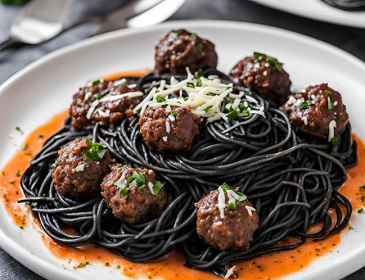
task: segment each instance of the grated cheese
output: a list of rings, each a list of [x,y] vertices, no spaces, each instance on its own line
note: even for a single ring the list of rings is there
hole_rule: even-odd
[[[128,81],[124,78],[121,79],[114,82],[114,86],[117,86],[125,84],[125,83]]]
[[[88,100],[92,94],[90,91],[85,94],[84,100]]]
[[[168,139],[167,135],[166,137],[165,135],[163,138],[162,136],[163,141],[165,141],[165,143]]]
[[[108,108],[105,112],[101,110],[98,111],[99,115],[103,117],[109,117],[110,115],[110,111]]]
[[[153,187],[154,185],[150,182],[148,182],[148,187],[152,195],[153,194],[154,195],[153,191]]]
[[[308,125],[308,121],[307,116],[302,117],[301,120],[305,123],[303,124]]]
[[[99,100],[94,100],[96,101],[93,101],[87,113],[86,118],[89,119],[90,119],[92,114],[97,106],[98,106],[100,102]]]
[[[246,205],[245,207],[250,217],[251,215],[252,217],[252,212],[257,210],[253,207]]]
[[[218,198],[218,206],[220,213],[220,218],[223,219],[225,218],[224,212],[225,204],[225,197],[223,189],[220,186],[218,189],[219,193]]]
[[[329,123],[329,129],[328,142],[331,141],[331,140],[334,136],[334,129],[336,126],[336,122],[337,121],[333,120]]]
[[[169,133],[170,133],[171,130],[170,125],[170,124],[167,120],[166,122],[166,132]]]
[[[228,279],[231,275],[232,276],[236,267],[236,265],[233,266],[229,269],[228,270],[225,276],[224,275],[224,279]]]

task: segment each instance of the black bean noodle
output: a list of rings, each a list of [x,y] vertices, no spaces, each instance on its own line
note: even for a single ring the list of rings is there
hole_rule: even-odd
[[[321,0],[324,2],[336,8],[348,11],[361,11],[365,10],[365,1],[363,0]]]
[[[356,143],[352,141],[350,125],[338,133],[338,143],[335,148],[329,143],[299,137],[285,113],[253,93],[235,84],[235,90],[243,90],[257,100],[258,105],[247,100],[251,108],[258,108],[263,104],[266,118],[256,114],[230,121],[216,121],[203,126],[191,152],[162,155],[148,148],[143,141],[137,118],[129,122],[126,118],[116,131],[99,125],[83,130],[77,130],[70,126],[70,117],[65,122],[61,130],[48,139],[41,151],[32,159],[30,167],[22,174],[21,185],[26,197],[19,202],[38,202],[32,210],[38,217],[45,232],[56,241],[73,247],[89,243],[100,245],[133,262],[146,262],[158,260],[173,250],[183,253],[187,259],[186,265],[191,268],[211,271],[223,278],[228,263],[248,260],[254,257],[274,252],[293,249],[301,245],[308,238],[319,240],[341,231],[348,223],[352,209],[348,200],[336,190],[347,180],[346,167],[356,165]],[[101,196],[86,202],[82,202],[60,196],[54,189],[51,170],[59,149],[75,139],[83,137],[104,143],[117,162],[154,170],[157,180],[162,181],[170,203],[160,218],[141,224],[129,224],[115,218]],[[256,209],[260,219],[260,224],[248,251],[219,251],[206,244],[196,233],[196,210],[194,203],[224,182],[244,192]],[[148,91],[151,87],[151,82],[169,78],[150,74],[138,80],[138,88]],[[296,237],[297,244],[288,246],[272,246],[286,236]],[[322,224],[322,231],[308,235],[307,228],[318,223]],[[228,77],[217,71],[208,71],[203,75],[218,74],[224,82],[232,82]],[[337,221],[333,225],[328,212],[330,207],[335,210]],[[64,228],[65,224],[77,229],[78,235],[69,234]]]

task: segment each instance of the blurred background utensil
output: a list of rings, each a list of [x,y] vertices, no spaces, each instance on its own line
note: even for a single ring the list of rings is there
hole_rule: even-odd
[[[24,7],[22,11],[18,14],[14,20],[10,30],[10,34],[9,38],[0,44],[0,50],[16,45],[22,44],[38,44],[54,37],[60,33],[63,29],[64,23],[71,9],[73,0],[34,0]]]
[[[107,16],[93,15],[82,18],[68,25],[65,22],[71,9],[73,0],[33,0],[18,15],[13,22],[10,32],[10,36],[7,40],[0,44],[0,51],[4,49],[23,44],[39,44],[51,39],[62,33],[82,24],[92,22],[100,24],[88,36],[93,36],[117,29],[129,27],[137,28],[151,26],[164,21],[173,14],[184,4],[185,0],[137,0],[131,1],[116,11]]]

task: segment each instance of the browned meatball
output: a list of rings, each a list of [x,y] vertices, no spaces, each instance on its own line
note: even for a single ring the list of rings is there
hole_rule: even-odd
[[[190,107],[176,107],[172,106],[171,111],[161,107],[156,109],[149,107],[145,110],[139,122],[140,128],[145,142],[149,147],[157,150],[158,152],[163,153],[167,151],[177,152],[182,151],[188,151],[192,149],[193,141],[195,136],[199,135],[199,126],[201,119],[198,115],[192,113]]]
[[[214,44],[207,40],[198,37],[195,33],[191,33],[183,29],[171,31],[164,36],[156,47],[155,52],[155,59],[156,63],[155,70],[157,73],[186,74],[186,67],[189,67],[190,71],[193,73],[201,69],[216,68],[217,64],[217,55],[214,48]]]
[[[91,141],[86,139],[77,139],[61,149],[58,153],[58,157],[57,161],[58,165],[52,172],[52,177],[56,191],[63,196],[71,198],[76,198],[84,200],[94,197],[100,194],[100,184],[102,181],[104,176],[110,171],[109,164],[114,163],[114,161],[105,147],[105,153],[100,160],[89,159],[87,156],[90,150],[90,146]],[[104,146],[99,146],[100,150],[104,150]],[[94,148],[102,144],[94,144]]]
[[[112,171],[104,179],[101,185],[103,195],[108,205],[112,210],[114,216],[129,223],[146,222],[161,215],[161,214],[167,205],[167,194],[161,190],[157,191],[153,194],[152,186],[157,185],[155,181],[155,175],[152,170],[133,168],[127,165],[116,164],[112,167]],[[135,180],[133,175],[137,175]],[[143,178],[138,182],[138,178]]]
[[[235,65],[230,74],[238,83],[250,89],[265,99],[269,98],[281,105],[285,102],[290,94],[290,89],[291,83],[289,79],[289,76],[286,71],[282,69],[282,64],[274,58],[255,53],[256,55],[250,57],[246,57]]]
[[[97,122],[103,125],[108,125],[113,129],[120,124],[125,115],[126,111],[132,109],[143,100],[143,94],[136,97],[122,97],[115,100],[106,100],[111,97],[115,98],[126,93],[139,91],[137,87],[130,88],[123,84],[114,86],[114,82],[103,81],[95,85],[87,86],[83,88],[73,96],[73,101],[69,110],[69,112],[72,117],[72,126],[79,128],[83,128]]]
[[[228,197],[226,191],[223,191],[225,197],[224,218],[221,218],[221,214],[218,205],[219,190],[214,190],[200,200],[200,201],[194,205],[199,209],[197,215],[197,233],[202,238],[211,246],[222,251],[231,250],[238,250],[243,251],[249,249],[253,234],[259,225],[259,220],[258,216],[254,210],[252,204],[247,199],[241,202],[236,201],[236,210],[230,210],[228,203]]]
[[[334,131],[335,133],[343,128],[348,123],[348,115],[346,111],[346,107],[342,102],[342,98],[340,93],[331,88],[326,84],[319,84],[321,85],[309,86],[304,90],[299,92],[294,96],[290,96],[288,101],[285,103],[284,108],[288,115],[290,120],[296,128],[297,127],[302,133],[321,138],[329,138],[329,128],[331,121],[335,121],[336,125]]]

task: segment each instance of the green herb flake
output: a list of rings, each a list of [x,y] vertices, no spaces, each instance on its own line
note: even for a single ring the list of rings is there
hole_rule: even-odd
[[[261,265],[257,265],[257,269],[258,268],[261,270],[259,271],[263,271],[263,267]]]
[[[117,268],[120,269],[122,267],[119,265],[117,265]]]
[[[84,262],[86,263],[79,263],[78,267],[86,267],[84,266],[89,265],[89,262]]]
[[[363,212],[363,208],[361,208],[356,212],[361,213]]]
[[[128,183],[135,181],[136,184],[139,189],[140,190],[144,188],[146,181],[145,174],[143,173],[138,172],[134,171],[133,175],[127,179]]]
[[[152,188],[153,195],[154,195],[156,196],[162,188],[163,186],[161,182],[160,181],[156,181],[156,182]]]
[[[172,111],[171,113],[175,118],[177,114],[177,112],[176,111]]]
[[[57,158],[52,165],[49,167],[52,169],[56,168],[58,165],[58,163]]]
[[[183,100],[186,101],[188,100],[188,97],[184,97]]]
[[[105,96],[99,93],[97,94],[96,94],[93,96],[95,100],[99,100]]]
[[[17,170],[16,176],[19,177],[21,176],[20,171],[21,170]]]
[[[100,79],[96,80],[92,82],[92,86],[95,86],[99,84],[100,83]]]
[[[25,228],[22,226],[18,227],[23,230]]]
[[[2,175],[5,176],[6,174],[6,172],[4,171],[2,171]]]
[[[351,226],[349,226],[349,230],[353,230],[354,228]]]
[[[192,83],[187,83],[187,87],[191,88],[195,88],[195,85]]]
[[[140,113],[142,108],[139,108],[137,111],[137,113]]]
[[[315,250],[319,252],[321,250],[319,248],[315,248]]]
[[[129,189],[130,188],[126,187],[124,188],[120,191],[120,195],[125,196],[127,196],[127,194],[129,190]]]
[[[181,35],[178,31],[177,31],[175,32],[174,32],[177,38],[178,37]]]
[[[9,181],[10,184],[15,185],[15,181],[13,180]]]
[[[209,106],[203,110],[207,113],[213,106],[214,105],[212,105],[210,106]]]
[[[23,151],[27,149],[28,148],[28,144],[25,144],[22,148]]]
[[[81,172],[84,171],[85,165],[83,164],[79,165],[75,168],[76,173],[77,172]]]
[[[267,55],[259,52],[254,52],[254,56],[257,57],[267,57]]]
[[[106,152],[106,146],[102,144],[98,143],[92,143],[92,141],[90,140],[86,140],[86,144],[90,147],[89,151],[85,152],[84,154],[88,159],[98,161],[96,160],[101,160],[104,156]]]
[[[339,115],[335,114],[334,116],[334,120],[338,120],[339,119]]]
[[[203,50],[205,46],[204,44],[198,44],[197,47],[198,49]]]
[[[201,87],[202,85],[202,81],[199,79],[195,79],[195,84],[197,87]]]
[[[330,111],[333,107],[333,105],[329,96],[328,97],[328,108]]]
[[[228,190],[234,190],[234,188],[230,186],[225,183],[224,183],[220,186],[223,190],[227,191]]]
[[[306,101],[308,102],[302,102],[301,106],[303,109],[307,109],[308,107],[313,105],[314,104],[310,101]]]
[[[107,262],[106,261],[105,266],[110,266],[109,262]]]
[[[193,33],[189,36],[192,38],[196,38],[198,36],[194,33]]]
[[[166,99],[160,96],[157,97],[157,102],[162,103],[162,102],[166,102]]]
[[[329,90],[325,90],[325,93],[328,95],[332,95],[332,94]]]
[[[43,134],[39,134],[38,137],[42,139],[43,137],[44,139],[44,135]]]
[[[338,138],[337,137],[333,137],[331,140],[333,147],[337,146],[338,140]]]
[[[229,205],[229,209],[231,210],[235,210],[233,211],[237,210],[237,207],[235,203],[231,202]]]
[[[233,109],[234,110],[232,110],[228,113],[226,115],[229,120],[233,120],[237,118],[238,117],[238,113],[237,111]]]
[[[21,131],[20,127],[17,126],[17,127],[14,128],[18,131]]]
[[[240,195],[240,196],[237,200],[240,202],[245,201],[247,198],[247,196],[239,192],[236,193]]]
[[[128,87],[128,82],[126,81],[122,84],[126,87]]]

